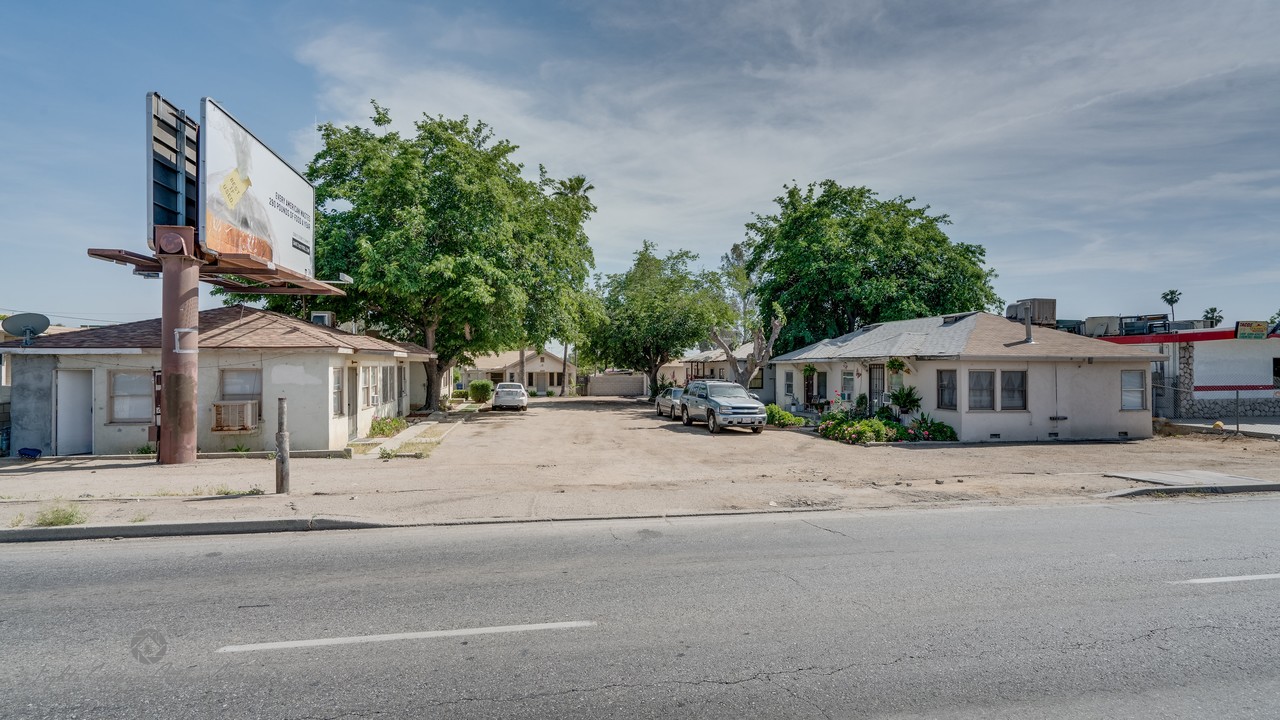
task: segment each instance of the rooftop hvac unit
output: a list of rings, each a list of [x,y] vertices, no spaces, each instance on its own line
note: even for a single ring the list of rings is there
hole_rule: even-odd
[[[1056,311],[1056,299],[1046,298],[1032,298],[1019,300],[1015,303],[1007,306],[1006,313],[1006,318],[1022,321],[1026,320],[1029,305],[1032,324],[1054,328],[1057,324]]]
[[[211,429],[216,432],[246,432],[256,430],[258,418],[257,400],[241,400],[239,401],[218,401],[213,403],[213,424]]]
[[[330,311],[312,311],[310,314],[310,322],[329,327],[336,327],[336,316],[334,312]]]

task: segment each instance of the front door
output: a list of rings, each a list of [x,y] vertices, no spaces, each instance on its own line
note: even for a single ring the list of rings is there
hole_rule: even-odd
[[[876,409],[884,404],[881,397],[885,390],[885,366],[882,364],[874,364],[869,366],[869,389],[868,393],[869,397],[869,407],[872,412]]]
[[[348,420],[348,431],[349,439],[354,439],[358,437],[359,380],[358,367],[350,367],[347,372],[346,393],[346,412]]]
[[[92,370],[58,370],[56,376],[56,415],[54,455],[76,455],[92,453],[93,406]]]
[[[537,383],[537,394],[542,397],[546,394],[548,387],[548,373],[544,372],[536,373]]]

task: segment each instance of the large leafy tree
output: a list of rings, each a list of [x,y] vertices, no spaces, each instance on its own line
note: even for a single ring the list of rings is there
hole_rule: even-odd
[[[991,285],[996,273],[984,266],[985,250],[979,245],[951,242],[942,228],[950,222],[945,215],[930,215],[928,206],[916,206],[914,198],[881,199],[867,187],[844,187],[830,180],[804,187],[786,185],[774,214],[758,215],[746,228],[752,252],[746,269],[760,276],[754,292],[764,321],[775,318],[775,305],[789,318],[778,339],[778,350],[784,353],[826,338],[842,335],[870,323],[1000,307],[1001,301]]]
[[[556,230],[557,218],[568,213],[544,190],[551,185],[544,173],[540,181],[525,180],[512,156],[517,146],[495,137],[486,123],[424,115],[410,135],[388,130],[390,113],[374,103],[373,129],[325,124],[319,128],[325,145],[308,167],[308,176],[316,186],[316,276],[333,277],[342,271],[355,277],[345,298],[311,298],[311,307],[335,310],[341,319],[358,319],[394,338],[416,341],[436,353],[439,359],[427,363],[428,388],[438,388],[453,366],[478,354],[514,347],[528,339],[531,327],[543,332],[545,326],[527,321],[529,314],[555,304],[560,277],[583,286],[591,263],[583,235]],[[265,299],[271,308],[295,313],[307,299],[272,296]],[[428,392],[428,407],[438,408],[437,392]]]
[[[623,273],[610,275],[597,283],[601,315],[588,332],[582,354],[588,361],[610,366],[643,370],[649,377],[651,390],[656,392],[660,367],[707,336],[708,330],[727,321],[732,312],[723,297],[718,273],[692,270],[689,265],[698,258],[688,251],[674,251],[661,258],[652,243],[645,241],[630,269]]]

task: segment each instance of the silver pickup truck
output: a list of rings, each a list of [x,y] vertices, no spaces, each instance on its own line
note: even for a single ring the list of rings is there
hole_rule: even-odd
[[[719,433],[723,427],[750,427],[753,433],[761,433],[766,423],[766,412],[763,404],[748,394],[742,386],[735,383],[722,381],[698,380],[690,382],[680,400],[680,413],[683,425],[689,426],[695,421],[706,421],[710,433]]]

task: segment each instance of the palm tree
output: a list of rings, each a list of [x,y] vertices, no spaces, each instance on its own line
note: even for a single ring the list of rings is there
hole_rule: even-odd
[[[1210,324],[1210,327],[1217,327],[1224,319],[1221,311],[1215,307],[1210,307],[1203,312],[1203,319]]]
[[[1174,305],[1181,299],[1181,292],[1175,289],[1171,289],[1161,294],[1161,300],[1171,308],[1171,320],[1176,321],[1176,315],[1174,312]]]
[[[587,198],[588,193],[595,189],[594,185],[590,184],[583,175],[576,175],[564,180],[560,180],[556,182],[557,188],[553,194],[560,197],[581,198]]]

